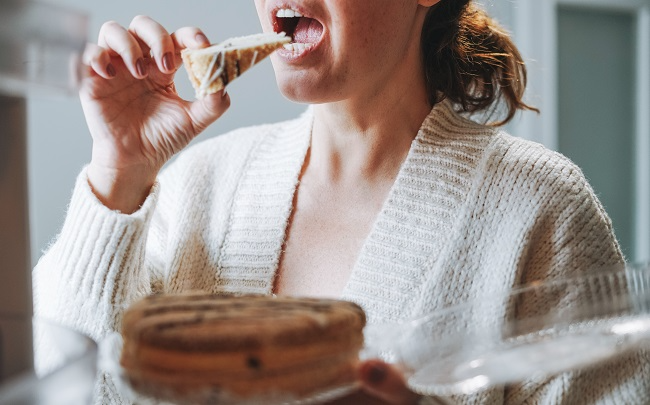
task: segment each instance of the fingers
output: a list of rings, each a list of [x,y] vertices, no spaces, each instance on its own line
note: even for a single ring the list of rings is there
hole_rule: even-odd
[[[359,370],[359,377],[361,381],[363,391],[390,404],[413,404],[417,403],[419,396],[411,391],[406,384],[403,375],[394,367],[379,360],[368,360],[360,365]]]
[[[180,51],[187,48],[192,49],[197,49],[204,48],[210,45],[210,42],[205,34],[200,29],[193,27],[185,27],[178,30],[171,35],[171,38],[177,50],[177,60],[176,62],[179,66],[182,62]]]
[[[193,27],[185,27],[178,30],[171,35],[171,37],[177,49],[180,50],[187,48],[194,49],[208,47],[210,43],[207,37],[200,29]]]
[[[133,34],[135,38],[142,42],[150,52],[151,56],[155,61],[160,71],[167,73],[174,73],[176,69],[175,62],[175,54],[176,48],[171,36],[163,26],[149,17],[145,16],[138,16],[133,19],[129,28],[129,32]]]
[[[117,75],[115,66],[111,62],[111,58],[106,50],[95,44],[89,43],[84,51],[83,58],[83,62],[99,75],[106,79],[111,79]]]
[[[123,27],[115,22],[111,21],[104,24],[100,30],[99,41],[99,46],[106,49],[109,53],[121,57],[126,67],[134,77],[142,79],[147,76],[147,68],[142,48],[137,39],[128,31]]]
[[[196,134],[197,135],[224,114],[230,105],[230,96],[225,91],[223,91],[210,95],[192,102],[188,102],[188,113],[192,119]]]
[[[162,25],[147,16],[137,16],[132,21],[128,30],[114,21],[107,22],[101,27],[97,46],[88,46],[85,62],[103,78],[110,78],[115,76],[115,66],[110,66],[110,57],[120,57],[133,77],[141,79],[148,75],[147,57],[151,56],[155,62],[159,71],[168,74],[173,74],[180,62],[180,50],[187,48],[201,48],[211,45],[204,33],[200,29],[192,27],[182,28],[170,35]]]

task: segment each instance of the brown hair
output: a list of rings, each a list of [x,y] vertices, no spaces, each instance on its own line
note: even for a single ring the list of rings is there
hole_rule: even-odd
[[[491,124],[497,126],[503,125],[512,120],[518,110],[539,111],[523,102],[523,96],[527,81],[527,72],[521,55],[507,32],[482,9],[474,4],[472,0],[443,0],[430,8],[426,17],[422,34],[422,47],[427,89],[430,103],[435,104],[447,99],[458,105],[462,110],[470,113],[490,111],[494,112],[502,102],[507,111],[505,119]]]

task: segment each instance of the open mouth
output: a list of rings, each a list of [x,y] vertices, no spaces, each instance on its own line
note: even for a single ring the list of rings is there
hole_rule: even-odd
[[[289,8],[280,8],[275,11],[274,16],[274,30],[277,32],[284,32],[292,38],[292,42],[284,46],[287,50],[299,53],[312,48],[318,43],[323,33],[323,25],[317,20],[306,16],[296,10]]]

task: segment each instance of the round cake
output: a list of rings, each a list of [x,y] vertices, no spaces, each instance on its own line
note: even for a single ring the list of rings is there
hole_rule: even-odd
[[[158,295],[145,298],[128,309],[123,317],[122,334],[124,342],[121,358],[121,364],[132,387],[144,394],[199,402],[203,400],[229,397],[244,398],[288,395],[292,397],[301,398],[336,387],[354,383],[359,352],[363,344],[362,330],[365,324],[365,315],[360,307],[350,302],[336,300],[261,296],[220,296],[209,294],[195,293],[176,295]]]

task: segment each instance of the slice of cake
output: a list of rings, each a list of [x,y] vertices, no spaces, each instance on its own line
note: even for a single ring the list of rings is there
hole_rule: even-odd
[[[184,49],[181,54],[190,79],[196,91],[197,97],[202,97],[219,91],[246,71],[282,46],[291,42],[291,38],[282,33],[264,33],[233,38],[209,47],[200,49]]]

